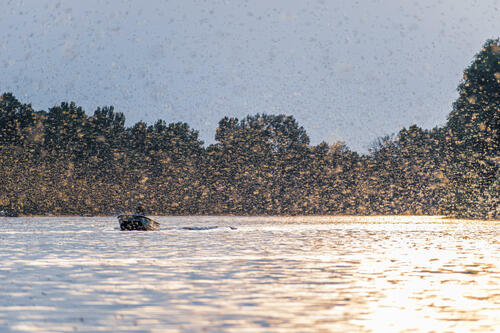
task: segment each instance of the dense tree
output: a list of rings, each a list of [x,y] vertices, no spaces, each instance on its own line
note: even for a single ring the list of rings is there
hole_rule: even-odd
[[[274,115],[259,114],[252,116],[248,116],[240,121],[236,118],[225,118],[220,121],[216,133],[217,144],[208,148],[208,155],[211,160],[210,165],[214,171],[211,183],[212,188],[217,192],[216,201],[227,203],[226,207],[220,207],[222,212],[226,211],[249,212],[264,212],[270,214],[289,214],[291,206],[297,202],[292,199],[294,195],[300,197],[300,179],[304,174],[299,171],[306,168],[306,162],[309,139],[303,127],[299,126],[293,117],[282,115]]]
[[[500,53],[499,40],[489,40],[464,73],[464,79],[458,87],[460,94],[444,127],[425,130],[414,125],[403,129],[396,135],[379,138],[368,155],[358,155],[342,143],[311,146],[306,132],[292,116],[257,114],[240,119],[225,117],[220,122],[215,134],[216,143],[205,148],[196,131],[184,123],[167,123],[160,120],[151,125],[141,121],[129,127],[125,127],[125,117],[111,106],[98,108],[91,117],[73,103],[63,103],[46,111],[34,111],[29,104],[22,104],[9,92],[0,97],[0,210],[18,211],[25,214],[109,214],[129,208],[141,200],[153,214],[432,214],[443,213],[462,216],[498,218],[500,211],[499,129],[500,101]]]
[[[5,93],[0,96],[0,144],[21,144],[26,140],[32,140],[30,128],[35,124],[36,115],[30,104],[22,104],[10,93]]]
[[[112,107],[107,107],[99,108],[95,111],[93,116],[88,118],[85,124],[84,133],[87,154],[104,160],[111,160],[113,153],[121,148],[125,133],[125,118],[123,114],[114,112],[114,108]]]
[[[74,102],[68,103],[64,102],[57,106],[50,108],[44,120],[44,146],[47,151],[53,152],[61,156],[65,155],[74,159],[78,160],[84,157],[86,148],[84,144],[85,128],[87,120],[87,116],[81,107],[77,107]]]
[[[498,174],[500,159],[500,40],[488,40],[482,49],[476,56],[474,61],[464,72],[464,79],[458,87],[459,97],[454,104],[446,125],[446,141],[448,149],[448,167],[447,174],[450,181],[450,187],[452,194],[447,211],[466,216],[484,216],[488,211],[497,207],[490,207],[485,201],[489,195],[490,186],[498,181]],[[481,207],[480,211],[477,207]]]

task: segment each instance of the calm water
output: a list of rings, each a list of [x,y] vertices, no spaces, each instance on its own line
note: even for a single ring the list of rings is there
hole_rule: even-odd
[[[115,217],[102,218],[0,218],[0,332],[112,331],[147,332],[238,332],[443,331],[496,331],[500,326],[500,222],[457,221],[425,217],[354,218],[350,217],[322,218],[158,217],[163,226],[160,232],[121,232]],[[218,226],[210,230],[182,230],[184,226],[195,227]]]

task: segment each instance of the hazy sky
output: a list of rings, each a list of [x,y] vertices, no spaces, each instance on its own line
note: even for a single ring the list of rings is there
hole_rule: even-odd
[[[90,114],[99,106],[112,105],[127,116],[127,126],[140,120],[152,123],[159,118],[169,122],[185,121],[198,130],[205,143],[213,143],[218,121],[225,116],[244,117],[250,113],[292,114],[307,131],[313,143],[345,141],[351,149],[364,152],[378,136],[399,132],[401,127],[413,124],[428,128],[443,124],[457,95],[456,88],[465,69],[486,40],[500,36],[500,0],[458,0],[361,0],[357,1],[337,0],[242,0],[96,1],[0,0],[0,93],[10,91],[23,102],[30,102],[36,110],[46,109],[63,101],[74,101]]]

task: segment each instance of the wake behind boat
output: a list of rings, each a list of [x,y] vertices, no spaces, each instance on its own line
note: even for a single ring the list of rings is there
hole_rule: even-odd
[[[135,230],[150,231],[154,231],[159,230],[160,224],[157,222],[143,215],[137,214],[131,215],[119,215],[118,218],[121,230]]]

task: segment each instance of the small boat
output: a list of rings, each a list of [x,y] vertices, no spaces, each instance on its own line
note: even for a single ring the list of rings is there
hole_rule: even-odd
[[[118,218],[121,230],[141,230],[146,231],[150,230],[152,231],[159,230],[159,223],[143,215],[133,214],[135,215],[119,215]]]

